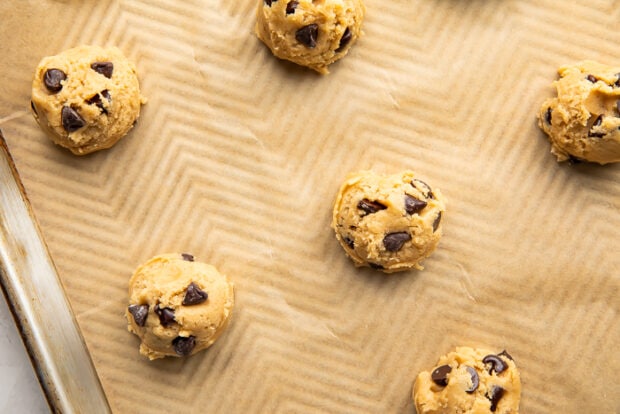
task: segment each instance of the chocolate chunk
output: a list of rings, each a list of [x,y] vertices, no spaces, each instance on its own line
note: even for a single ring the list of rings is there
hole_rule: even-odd
[[[99,107],[102,113],[107,114],[109,113],[103,104],[103,103],[101,99],[101,96],[109,102],[111,102],[111,97],[108,90],[106,89],[95,95],[87,100],[86,103],[90,105],[94,104],[98,107]]]
[[[159,304],[157,304],[154,309],[155,312],[159,317],[160,322],[162,326],[166,327],[171,324],[175,322],[174,311],[173,309],[165,307],[166,308],[160,308]]]
[[[264,0],[264,3],[269,6],[271,7],[272,3],[278,1],[276,0]]]
[[[199,288],[198,284],[191,282],[186,289],[186,293],[182,303],[183,305],[188,306],[199,304],[205,302],[208,298],[208,294]]]
[[[190,254],[186,253],[182,253],[181,255],[183,259],[183,260],[191,262],[195,261],[194,260],[194,256]]]
[[[114,66],[112,62],[107,61],[105,62],[95,62],[91,64],[91,69],[92,69],[98,73],[99,73],[108,78],[111,78],[113,73]]]
[[[364,215],[376,213],[381,210],[383,210],[387,208],[385,205],[377,201],[372,201],[367,199],[363,199],[358,203],[357,208],[363,210],[366,214]]]
[[[479,377],[477,372],[473,367],[467,366],[465,367],[471,377],[472,384],[470,388],[465,390],[468,393],[472,393],[478,388],[479,384]]]
[[[405,211],[410,215],[419,213],[420,212],[427,206],[427,202],[422,200],[420,200],[409,195],[405,195]]]
[[[431,379],[438,385],[443,387],[447,386],[448,382],[447,375],[448,374],[452,371],[452,368],[448,365],[442,365],[434,370],[431,374]]]
[[[491,404],[490,409],[491,412],[495,412],[497,408],[497,405],[500,400],[504,394],[505,390],[500,386],[493,386],[490,391],[486,395],[486,397],[490,400]]]
[[[190,354],[194,348],[196,344],[195,336],[190,336],[188,337],[177,336],[172,342],[175,351],[178,355],[182,356],[186,356]]]
[[[373,268],[374,269],[380,270],[384,269],[384,266],[380,264],[369,262],[368,263],[369,267]]]
[[[288,2],[286,8],[286,13],[287,15],[295,13],[295,11],[299,3],[297,0],[292,0]]]
[[[545,122],[550,125],[551,125],[552,117],[552,109],[553,108],[549,107],[546,112],[545,115]]]
[[[619,87],[620,87],[620,73],[617,73],[615,76],[618,78],[614,84],[614,86]]]
[[[66,80],[67,76],[62,70],[58,69],[49,69],[45,72],[43,81],[47,89],[51,92],[56,93],[60,91],[63,86],[61,81]]]
[[[61,112],[61,116],[63,128],[68,132],[73,132],[81,128],[85,125],[84,119],[80,116],[78,112],[72,108],[68,106],[64,106]]]
[[[352,34],[349,28],[350,27],[347,27],[344,32],[340,40],[339,47],[334,51],[338,53],[342,51],[352,39]]]
[[[593,83],[596,83],[598,79],[594,76],[592,74],[588,74],[586,77],[587,80]]]
[[[410,184],[415,188],[418,190],[423,192],[427,198],[433,199],[435,198],[429,185],[427,184],[423,181],[418,179],[414,179]],[[420,188],[415,184],[418,184],[424,187],[425,191],[420,190]]]
[[[383,240],[384,247],[391,252],[396,252],[401,249],[405,242],[411,240],[411,235],[407,232],[393,232],[395,233],[390,233],[385,236]]]
[[[442,216],[442,212],[439,212],[433,223],[433,232],[437,232],[436,231],[438,228],[441,221]]]
[[[344,241],[350,249],[354,249],[354,240],[351,238],[347,236],[344,236],[343,239]]]
[[[145,325],[148,314],[148,305],[129,305],[128,310],[133,317],[136,324],[141,327],[144,327]]]
[[[507,365],[499,356],[495,355],[488,355],[483,358],[483,363],[490,365],[488,371],[491,375],[494,370],[497,375],[507,369]]]
[[[514,361],[513,357],[505,350],[504,350],[497,355],[499,356],[504,356],[509,359],[513,361]]]
[[[318,36],[318,31],[319,25],[314,23],[303,27],[297,30],[295,36],[296,40],[306,46],[310,48],[315,48]]]
[[[591,128],[588,134],[589,137],[601,138],[606,134],[603,132],[593,132]],[[603,115],[599,115],[596,119],[592,125],[592,127],[596,127],[601,125],[602,123]]]

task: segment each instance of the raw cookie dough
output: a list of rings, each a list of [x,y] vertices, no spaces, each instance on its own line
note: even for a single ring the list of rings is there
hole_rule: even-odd
[[[340,189],[334,204],[332,226],[340,243],[349,257],[353,260],[356,266],[369,266],[389,273],[413,268],[422,269],[421,262],[434,251],[442,235],[442,215],[445,210],[445,205],[440,191],[419,180],[412,171],[389,175],[383,175],[368,171],[360,171],[348,175]]]
[[[612,67],[591,61],[584,61],[574,65],[562,66],[558,71],[560,78],[553,83],[557,91],[557,97],[548,99],[543,104],[538,115],[539,125],[548,136],[551,143],[551,151],[559,161],[588,161],[603,164],[620,162],[620,67]]]
[[[508,414],[518,414],[521,389],[520,375],[512,358],[505,350],[496,355],[487,350],[464,347],[457,347],[455,351],[441,357],[432,371],[423,371],[418,375],[413,388],[413,399],[418,414],[481,414],[485,413]]]
[[[365,9],[361,0],[259,0],[257,15],[256,34],[271,50],[273,54],[279,58],[291,61],[297,64],[311,68],[323,74],[328,73],[328,65],[345,56],[350,48],[360,36]]]
[[[229,322],[234,304],[233,284],[213,266],[195,261],[191,254],[166,254],[154,257],[136,269],[129,283],[129,305],[126,311],[129,331],[141,338],[140,353],[151,360],[168,356],[185,356],[194,354],[212,345],[224,331]]]
[[[80,46],[63,52],[57,55],[43,58],[37,68],[33,79],[31,108],[34,116],[41,127],[55,143],[68,149],[75,154],[82,155],[111,147],[130,130],[139,116],[141,103],[145,100],[141,97],[135,66],[127,60],[117,47],[103,48],[96,46]]]

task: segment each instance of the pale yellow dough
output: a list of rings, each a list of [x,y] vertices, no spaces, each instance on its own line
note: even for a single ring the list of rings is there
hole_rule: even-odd
[[[423,371],[418,375],[413,387],[413,399],[418,414],[519,414],[519,408],[521,389],[520,375],[513,360],[505,352],[497,354],[487,350],[467,347],[459,347],[454,351],[440,357],[436,365],[429,371]],[[446,377],[447,385],[437,384],[432,378],[432,373],[435,369],[448,364],[451,370]],[[492,364],[482,362],[486,355],[493,355],[501,359],[506,365],[506,369],[498,373],[491,369]],[[473,387],[472,376],[467,367],[473,368],[478,376],[479,383],[475,390],[471,391]],[[497,392],[498,387],[502,387],[501,396],[492,404],[491,394],[501,395]]]
[[[553,83],[557,91],[557,97],[547,99],[542,105],[538,115],[539,126],[548,136],[551,143],[551,152],[556,156],[558,161],[587,161],[603,164],[620,162],[620,115],[619,111],[620,93],[620,67],[612,67],[592,61],[584,61],[576,64],[561,67],[558,71],[560,78]]]
[[[415,172],[409,171],[388,175],[377,174],[371,171],[360,171],[348,175],[338,192],[333,210],[332,226],[335,231],[337,239],[356,266],[369,266],[389,273],[413,268],[422,269],[421,262],[436,249],[442,234],[442,215],[445,210],[445,202],[439,190],[416,178]]]
[[[275,56],[315,70],[322,74],[328,73],[328,65],[345,56],[350,48],[361,35],[361,27],[365,12],[365,8],[361,0],[259,0],[257,15],[256,34],[269,48]],[[317,25],[316,41],[314,45],[304,42],[303,32],[309,30],[309,25]]]
[[[140,353],[152,360],[168,356],[184,356],[194,354],[211,346],[226,328],[231,317],[234,304],[233,284],[213,266],[193,260],[193,256],[185,254],[165,254],[154,257],[137,268],[129,283],[129,306],[126,311],[129,331],[141,338]],[[183,304],[189,286],[192,282],[208,295],[203,303],[188,305]],[[144,305],[149,306],[144,326],[140,326],[135,317],[130,311],[130,307]],[[188,352],[179,351],[174,346],[179,337],[184,339],[194,337],[195,346]],[[157,305],[159,309],[166,308],[173,312],[174,320],[164,326],[155,310]]]
[[[79,46],[56,55],[43,58],[36,69],[32,85],[32,113],[41,127],[55,143],[68,149],[76,155],[82,155],[111,147],[131,129],[140,114],[140,106],[145,101],[140,94],[139,83],[135,67],[116,47],[103,48],[96,46]],[[71,108],[83,119],[83,127],[70,132],[63,126],[62,115],[63,107]],[[47,69],[57,69],[63,72],[66,76],[59,91],[49,90],[44,81]],[[113,66],[111,78],[90,68],[93,62],[111,62]]]

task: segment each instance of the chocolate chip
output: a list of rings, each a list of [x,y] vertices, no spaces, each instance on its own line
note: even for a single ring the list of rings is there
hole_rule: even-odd
[[[509,359],[513,361],[514,360],[512,356],[505,350],[504,350],[497,355],[499,356],[504,356]]]
[[[494,370],[497,375],[507,369],[507,365],[499,356],[495,355],[488,355],[483,358],[483,363],[490,365],[488,371],[491,375]]]
[[[148,305],[129,305],[128,310],[133,317],[136,324],[141,327],[144,327],[145,325],[148,314]]]
[[[411,235],[407,232],[393,232],[395,233],[390,233],[385,236],[383,240],[384,247],[391,252],[396,252],[401,249],[405,242],[411,240]]]
[[[620,87],[620,73],[616,73],[618,74],[614,75],[618,78],[614,84],[616,87]]]
[[[552,109],[553,108],[549,107],[546,112],[545,115],[545,122],[550,125],[551,125],[552,117]]]
[[[191,262],[195,261],[194,260],[194,256],[190,254],[186,253],[182,253],[181,255],[183,259],[183,260]]]
[[[384,266],[380,264],[369,262],[368,263],[369,267],[373,268],[374,269],[380,270],[384,269]]]
[[[500,386],[493,386],[490,391],[486,395],[486,396],[490,401],[491,402],[490,411],[494,413],[497,408],[497,405],[500,400],[504,394],[505,390]]]
[[[315,48],[318,36],[318,31],[319,25],[314,23],[303,27],[297,30],[295,36],[296,40],[306,46],[310,48]]]
[[[60,91],[63,86],[61,81],[66,80],[67,76],[62,70],[58,69],[47,69],[44,75],[44,83],[47,89],[51,92],[56,93]]]
[[[569,164],[573,165],[582,163],[583,161],[583,160],[575,156],[569,154],[568,159]]]
[[[351,238],[347,236],[344,236],[343,239],[344,241],[350,249],[354,249],[354,240]]]
[[[114,66],[112,62],[107,61],[105,62],[95,62],[91,64],[91,69],[92,69],[98,73],[99,73],[108,78],[111,78],[113,73]]]
[[[418,179],[414,179],[410,184],[415,188],[418,190],[423,192],[427,198],[433,199],[435,198],[429,185],[427,184],[423,181]],[[420,190],[416,184],[416,183],[422,186],[427,190],[425,191]]]
[[[596,83],[598,79],[594,76],[592,74],[588,74],[586,77],[587,80],[593,83]]]
[[[377,201],[372,201],[367,199],[363,199],[358,203],[357,208],[363,210],[366,214],[364,215],[376,213],[381,210],[383,210],[387,208],[385,205]]]
[[[465,367],[471,377],[472,385],[470,388],[465,390],[468,393],[472,393],[478,388],[479,384],[479,378],[478,374],[474,368],[469,366]]]
[[[596,119],[594,123],[593,122],[593,126],[597,126],[601,125],[603,117],[603,115],[599,115]]]
[[[442,212],[439,212],[433,223],[433,232],[437,232],[436,231],[438,228],[441,221],[442,216]]]
[[[271,7],[272,3],[278,1],[276,0],[264,0],[264,3],[269,6]]]
[[[347,27],[344,32],[340,40],[339,47],[334,51],[338,53],[342,51],[352,39],[352,34],[349,28],[350,27]]]
[[[190,336],[188,337],[177,336],[172,342],[175,351],[178,355],[182,356],[186,356],[190,354],[194,348],[196,344],[195,336]]]
[[[159,316],[159,319],[162,326],[166,327],[171,324],[175,322],[174,312],[173,309],[165,307],[166,308],[160,308],[158,303],[154,309],[155,313]]]
[[[81,128],[85,125],[84,119],[80,116],[78,112],[72,108],[68,106],[64,106],[61,112],[61,116],[63,128],[68,132],[73,132]]]
[[[288,2],[286,8],[286,13],[287,15],[295,13],[295,11],[299,3],[297,0],[292,0]]]
[[[103,104],[103,103],[101,99],[101,96],[109,102],[111,102],[111,97],[108,90],[106,89],[95,95],[87,100],[86,99],[86,103],[90,105],[94,104],[98,107],[99,107],[102,113],[107,114],[109,113]]]
[[[452,371],[452,368],[448,365],[442,365],[434,370],[431,374],[431,379],[438,385],[443,387],[447,386],[448,382],[447,375],[448,374]]]
[[[208,298],[208,294],[199,288],[198,284],[191,282],[186,289],[185,296],[182,303],[183,305],[188,306],[199,304],[205,302]]]
[[[422,200],[420,200],[409,195],[405,195],[405,211],[410,215],[419,213],[420,212],[427,206],[427,202]]]
[[[591,128],[588,134],[589,137],[601,138],[606,134],[603,132],[593,132]],[[592,127],[596,127],[602,125],[603,115],[599,115],[596,119],[592,125]]]

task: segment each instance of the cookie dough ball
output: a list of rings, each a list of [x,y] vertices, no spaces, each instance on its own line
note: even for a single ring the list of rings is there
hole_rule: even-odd
[[[57,55],[43,58],[37,68],[33,79],[31,108],[34,116],[41,127],[55,143],[68,149],[75,154],[82,155],[110,147],[127,134],[139,116],[142,102],[135,66],[116,47],[104,48],[93,46],[80,46],[63,52]]]
[[[225,329],[231,316],[234,303],[233,284],[213,266],[195,261],[193,255],[185,254],[167,254],[156,256],[137,268],[129,283],[129,305],[126,311],[129,331],[141,338],[140,353],[152,360],[168,356],[185,356],[194,354],[212,345]]]
[[[413,268],[422,269],[421,262],[434,251],[442,235],[442,215],[445,210],[445,205],[440,191],[419,180],[412,171],[406,171],[398,174],[388,175],[377,174],[371,171],[361,171],[349,175],[341,186],[334,205],[332,225],[338,240],[347,254],[354,262],[356,266],[369,266],[389,273]]]
[[[323,74],[328,73],[327,66],[345,56],[350,48],[361,34],[361,26],[365,12],[365,8],[361,0],[259,0],[256,29],[257,36],[270,48],[273,54],[279,58],[291,61],[297,64],[311,68]]]
[[[546,100],[543,104],[538,115],[539,125],[548,136],[551,143],[551,151],[559,161],[587,161],[603,164],[620,162],[620,67],[612,67],[591,61],[585,61],[576,64],[562,67],[558,70],[560,78],[553,83],[557,91],[557,97]]]
[[[521,389],[520,375],[512,358],[506,351],[494,354],[487,350],[459,347],[453,352],[441,357],[432,371],[424,371],[419,374],[414,384],[413,391],[413,399],[418,414],[481,414],[485,413],[508,414],[518,414]]]

